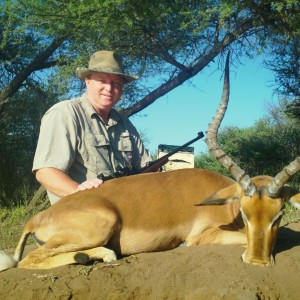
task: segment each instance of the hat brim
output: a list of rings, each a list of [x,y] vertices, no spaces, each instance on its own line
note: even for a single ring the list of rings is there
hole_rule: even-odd
[[[119,75],[123,77],[124,79],[124,83],[128,83],[138,79],[138,77],[136,76],[130,76],[122,73],[116,72],[112,72],[106,71],[99,69],[91,69],[82,67],[78,67],[76,70],[76,76],[83,80],[89,75],[93,73],[99,73],[110,74]]]

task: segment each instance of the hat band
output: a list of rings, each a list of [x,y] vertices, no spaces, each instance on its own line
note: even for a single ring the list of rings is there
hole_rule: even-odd
[[[106,68],[100,67],[98,68],[89,68],[90,71],[110,73],[123,73],[122,70],[121,70],[118,68]]]

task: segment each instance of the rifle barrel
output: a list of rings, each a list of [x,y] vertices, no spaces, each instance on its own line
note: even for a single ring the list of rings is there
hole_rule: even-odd
[[[174,150],[170,152],[158,159],[152,162],[151,162],[146,166],[137,171],[136,174],[142,173],[146,171],[148,169],[152,169],[153,165],[159,164],[161,161],[165,160],[179,151],[185,148],[193,143],[198,140],[204,137],[204,136],[203,132],[199,132],[196,138],[193,139],[181,146],[180,146]]]
[[[196,138],[193,139],[181,146],[180,146],[174,150],[165,155],[159,159],[158,160],[162,159],[166,157],[169,157],[181,150],[185,148],[193,143],[198,140],[204,137],[204,136],[203,132],[199,132]]]

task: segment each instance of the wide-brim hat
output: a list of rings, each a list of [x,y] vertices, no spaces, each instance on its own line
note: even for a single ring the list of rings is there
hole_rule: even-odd
[[[120,75],[124,78],[124,83],[128,83],[137,79],[139,77],[124,74],[124,70],[122,62],[122,58],[116,53],[112,51],[96,51],[90,58],[88,68],[82,67],[78,67],[76,70],[76,74],[79,78],[83,80],[89,75],[93,73],[100,73]]]

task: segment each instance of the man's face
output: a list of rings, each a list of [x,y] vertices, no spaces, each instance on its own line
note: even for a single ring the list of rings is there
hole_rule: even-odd
[[[109,113],[112,107],[117,103],[120,98],[122,94],[123,82],[123,77],[119,75],[100,73],[92,73],[90,76],[85,78],[85,81],[87,89],[87,94],[94,108],[98,113],[103,112]]]

